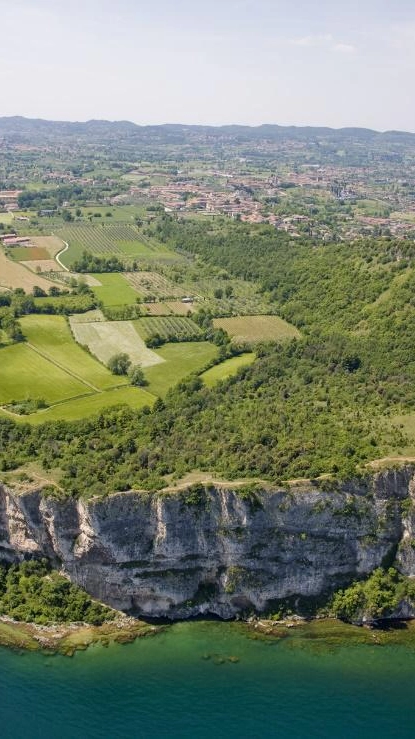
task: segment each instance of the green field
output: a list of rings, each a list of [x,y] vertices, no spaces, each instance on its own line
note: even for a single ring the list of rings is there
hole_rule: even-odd
[[[146,317],[137,319],[133,322],[136,329],[140,336],[145,340],[157,334],[166,341],[173,338],[179,341],[185,341],[202,336],[202,332],[198,325],[190,318],[179,316],[166,316],[164,317]]]
[[[25,344],[15,344],[0,349],[0,404],[6,404],[15,401],[31,399],[44,399],[47,403],[52,403],[73,397],[87,394],[93,392],[89,387],[40,355],[35,351]]]
[[[207,387],[212,387],[219,381],[224,380],[233,375],[242,367],[250,364],[254,361],[256,357],[255,353],[245,353],[226,360],[214,366],[201,374],[201,378],[202,378]]]
[[[50,408],[28,416],[17,417],[17,420],[26,421],[35,424],[39,424],[48,421],[66,420],[69,421],[81,419],[100,412],[104,409],[113,406],[124,404],[136,409],[152,405],[155,399],[154,395],[141,388],[126,387],[112,390],[82,398],[70,400],[66,402],[58,404]]]
[[[61,239],[69,244],[69,248],[61,257],[61,261],[69,268],[73,262],[81,257],[84,250],[96,255],[103,256],[115,255],[120,259],[128,257],[129,259],[136,258],[150,260],[161,258],[174,261],[178,256],[161,245],[144,242],[137,227],[130,223],[117,222],[113,223],[103,222],[97,224],[75,223],[58,230],[56,233]]]
[[[224,329],[235,342],[248,343],[257,343],[261,341],[278,341],[301,337],[297,328],[277,316],[263,315],[245,316],[214,319],[213,323],[215,327]]]
[[[128,283],[122,273],[99,273],[91,275],[101,283],[101,287],[93,287],[91,288],[96,296],[104,305],[109,307],[125,305],[132,305],[136,303],[138,294]]]
[[[218,348],[214,345],[208,342],[187,342],[183,343],[175,343],[167,344],[157,349],[157,353],[165,362],[146,369],[144,372],[149,384],[147,389],[151,392],[162,397],[165,396],[169,389],[175,385],[182,379],[190,374],[199,372],[213,359],[217,356]]]
[[[125,383],[126,379],[112,375],[109,370],[92,357],[77,344],[64,317],[52,315],[30,315],[21,319],[22,330],[29,343],[45,356],[50,361],[56,363],[70,373],[88,383],[98,390],[105,390]],[[88,387],[84,387],[84,392],[88,391]]]

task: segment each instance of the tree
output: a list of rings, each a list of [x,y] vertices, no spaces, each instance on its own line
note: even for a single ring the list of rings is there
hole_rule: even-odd
[[[148,384],[143,371],[140,365],[135,365],[130,368],[128,375],[129,374],[131,385],[135,386],[140,387],[144,386]]]
[[[108,367],[113,374],[118,375],[127,375],[129,369],[131,364],[131,361],[127,353],[117,353],[110,358],[108,362]]]

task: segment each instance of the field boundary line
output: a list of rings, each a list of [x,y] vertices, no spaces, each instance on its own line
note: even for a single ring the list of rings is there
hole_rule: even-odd
[[[38,348],[29,342],[28,341],[26,345],[45,359],[50,362],[63,371],[74,378],[93,390],[97,393],[101,393],[104,391],[94,386],[92,383],[91,383],[75,373],[54,359],[49,355]]]

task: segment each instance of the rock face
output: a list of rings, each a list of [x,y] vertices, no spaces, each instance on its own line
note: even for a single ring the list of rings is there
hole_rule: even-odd
[[[280,599],[317,598],[370,572],[382,563],[395,564],[405,574],[415,576],[415,468],[407,467],[322,491],[310,484],[288,490],[249,490],[217,485],[178,492],[144,493],[128,492],[89,502],[71,500],[60,502],[35,489],[20,495],[0,484],[0,560],[17,561],[29,556],[46,556],[75,583],[84,587],[91,595],[123,611],[149,617],[183,618],[209,613],[228,618],[242,612],[271,610]]]

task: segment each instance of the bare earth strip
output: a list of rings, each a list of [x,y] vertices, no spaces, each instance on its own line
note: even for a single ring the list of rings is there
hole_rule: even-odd
[[[12,262],[7,258],[2,249],[0,249],[0,288],[7,288],[12,289],[20,287],[29,293],[35,285],[47,290],[54,284],[39,275],[33,273],[20,263]]]
[[[143,367],[149,367],[165,361],[153,351],[147,348],[144,342],[139,336],[131,322],[123,321],[80,323],[73,322],[70,318],[72,331],[78,343],[88,346],[89,350],[102,362],[106,364],[111,357],[117,353],[124,352],[128,354],[133,364],[139,364]]]

